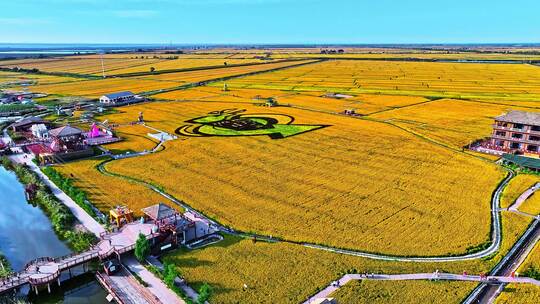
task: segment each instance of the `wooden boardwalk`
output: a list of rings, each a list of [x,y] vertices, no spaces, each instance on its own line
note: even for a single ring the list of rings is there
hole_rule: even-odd
[[[118,257],[122,254],[133,250],[139,233],[143,233],[150,240],[158,235],[152,233],[153,224],[147,223],[130,223],[122,228],[119,232],[106,234],[103,234],[99,243],[87,251],[82,253],[76,253],[57,258],[45,257],[34,260],[27,264],[23,270],[15,273],[4,279],[0,280],[0,294],[22,286],[28,284],[32,286],[38,292],[37,287],[47,285],[49,289],[51,282],[57,281],[60,285],[59,278],[61,273],[76,266],[83,265],[91,260],[98,259],[102,260],[115,255]]]

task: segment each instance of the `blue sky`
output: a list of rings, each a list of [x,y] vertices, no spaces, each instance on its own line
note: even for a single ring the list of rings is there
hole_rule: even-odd
[[[207,43],[439,43],[501,43],[540,42],[540,0],[516,0],[512,1],[480,0],[429,1],[425,0],[358,0],[354,1],[328,0],[155,0],[0,0],[0,42],[9,43],[190,43],[198,44]]]

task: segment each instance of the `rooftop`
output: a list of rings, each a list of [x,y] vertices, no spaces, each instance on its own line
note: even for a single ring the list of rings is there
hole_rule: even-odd
[[[535,125],[540,126],[540,113],[527,112],[521,111],[511,111],[507,113],[496,117],[495,116],[495,120],[500,121],[513,123],[517,123],[529,125]]]
[[[524,167],[536,169],[540,169],[540,159],[510,154],[503,154],[503,159],[507,161],[511,162],[521,167]]]
[[[147,215],[154,220],[160,220],[172,217],[173,216],[178,212],[166,204],[160,203],[159,204],[153,205],[142,209],[143,212]]]
[[[33,117],[28,117],[21,120],[12,124],[11,126],[14,127],[19,127],[31,124],[46,123],[46,121],[39,117],[31,116]]]
[[[135,94],[130,91],[124,91],[122,92],[114,93],[103,95],[106,97],[110,99],[114,99],[118,98],[125,97],[133,96]]]
[[[65,136],[78,135],[82,133],[83,132],[82,130],[75,127],[72,127],[68,125],[69,126],[65,126],[53,129],[49,131],[49,134],[54,137],[60,137]]]

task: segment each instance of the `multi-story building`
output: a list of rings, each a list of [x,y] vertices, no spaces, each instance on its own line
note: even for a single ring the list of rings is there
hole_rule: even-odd
[[[524,154],[530,156],[534,156],[538,157],[540,153],[540,113],[535,113],[520,111],[511,111],[507,113],[496,117],[493,126],[493,132],[488,144],[488,148],[503,152],[517,154]]]

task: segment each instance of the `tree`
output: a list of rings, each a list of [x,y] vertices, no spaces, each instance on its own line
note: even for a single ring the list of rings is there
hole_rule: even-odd
[[[138,238],[135,245],[135,256],[139,262],[143,263],[148,256],[149,256],[150,252],[150,244],[146,237],[141,233],[139,233]]]
[[[155,71],[155,67],[150,67],[150,72],[154,72]]]
[[[200,304],[202,304],[209,300],[209,297],[210,299],[212,293],[212,289],[210,285],[208,283],[204,283],[199,289],[198,291],[199,295],[198,294],[197,302]]]

